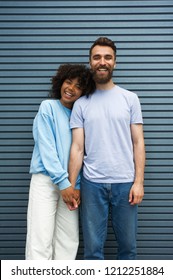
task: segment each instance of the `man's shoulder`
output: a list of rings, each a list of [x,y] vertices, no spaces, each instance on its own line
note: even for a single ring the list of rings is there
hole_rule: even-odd
[[[119,85],[117,90],[120,91],[118,92],[124,96],[124,98],[128,99],[126,100],[131,100],[133,103],[133,101],[138,99],[138,97],[137,93],[134,92],[130,90],[126,89],[122,87],[119,87]]]
[[[88,103],[90,99],[90,96],[86,97],[88,96],[83,96],[81,97],[77,100],[75,101],[74,106],[80,106],[84,105]]]
[[[118,86],[117,85],[117,90],[122,93],[129,95],[129,94],[134,95],[136,95],[136,93],[132,91],[122,87]]]

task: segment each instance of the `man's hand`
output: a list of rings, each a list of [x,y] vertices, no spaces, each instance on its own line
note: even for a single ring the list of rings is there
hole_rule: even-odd
[[[69,210],[72,211],[77,209],[78,207],[78,205],[75,199],[73,197],[72,202],[66,202],[66,204]]]
[[[79,190],[75,190],[72,186],[68,187],[67,189],[61,190],[61,194],[64,201],[69,209],[69,210],[73,210],[77,209],[79,204],[80,204],[80,192]]]
[[[144,194],[144,189],[143,184],[134,183],[131,188],[130,190],[129,197],[129,201],[131,205],[140,204],[142,201]]]
[[[77,209],[80,203],[80,190],[74,190],[74,199],[73,197],[72,202],[69,203],[68,201],[66,204],[67,206],[70,211]],[[77,206],[76,204],[77,202]]]
[[[78,205],[80,204],[80,190],[76,189],[74,189],[74,197]]]

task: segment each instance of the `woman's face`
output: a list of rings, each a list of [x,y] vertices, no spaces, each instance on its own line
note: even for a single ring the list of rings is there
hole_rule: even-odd
[[[61,98],[60,100],[63,105],[68,108],[72,108],[74,102],[80,97],[82,93],[82,89],[79,83],[79,79],[77,78],[73,78],[75,79],[66,79],[63,83],[61,89]]]

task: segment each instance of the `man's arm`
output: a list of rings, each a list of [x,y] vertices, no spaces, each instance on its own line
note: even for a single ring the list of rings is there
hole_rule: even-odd
[[[131,205],[142,203],[141,202],[144,195],[144,185],[143,187],[144,182],[144,178],[145,158],[145,149],[143,131],[143,125],[141,124],[132,124],[131,127],[131,131],[133,146],[134,152],[135,172],[135,179],[129,194],[129,201]]]
[[[69,180],[71,184],[71,186],[70,187],[66,189],[61,191],[61,196],[62,194],[63,199],[68,205],[70,210],[74,210],[73,209],[77,208],[79,203],[80,203],[80,194],[79,190],[74,190],[76,183],[77,178],[83,163],[84,147],[84,132],[83,128],[74,128],[72,131],[72,143],[70,155],[69,164]],[[70,205],[71,205],[71,209],[70,209]]]
[[[69,166],[69,181],[70,181],[73,188],[75,187],[77,178],[80,171],[83,163],[84,151],[84,129],[82,128],[74,128],[72,131],[72,143],[70,155]]]

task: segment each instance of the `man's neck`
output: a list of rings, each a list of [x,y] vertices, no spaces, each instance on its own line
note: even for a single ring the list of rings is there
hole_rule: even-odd
[[[96,88],[99,90],[108,90],[112,89],[115,85],[111,79],[109,82],[104,84],[100,84],[96,83]]]

